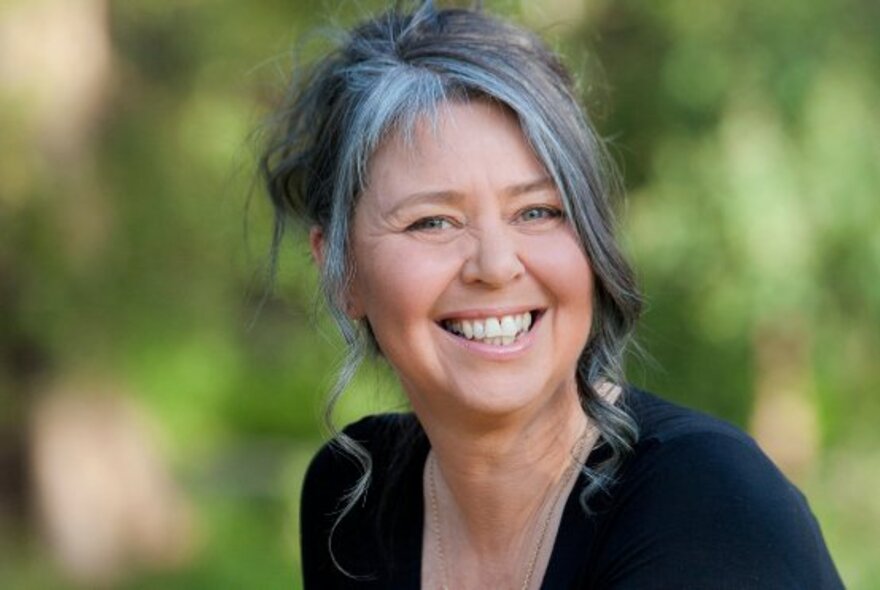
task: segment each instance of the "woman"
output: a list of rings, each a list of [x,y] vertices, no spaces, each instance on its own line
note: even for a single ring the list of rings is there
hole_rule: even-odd
[[[624,385],[622,356],[641,307],[631,272],[615,243],[608,199],[611,188],[602,147],[576,103],[567,71],[534,35],[475,10],[437,10],[428,1],[410,13],[394,10],[354,29],[337,51],[320,62],[281,111],[279,132],[264,157],[264,171],[276,211],[276,249],[288,219],[306,222],[328,301],[351,353],[335,392],[336,399],[365,353],[380,355],[395,369],[413,413],[370,417],[349,426],[315,457],[307,474],[302,497],[302,559],[306,588],[838,588],[842,586],[806,502],[745,435],[732,427]]]

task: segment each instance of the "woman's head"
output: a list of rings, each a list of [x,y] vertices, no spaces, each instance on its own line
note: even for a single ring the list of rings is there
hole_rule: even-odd
[[[573,94],[572,80],[556,56],[532,33],[474,10],[437,10],[427,1],[412,12],[393,10],[350,31],[342,46],[318,63],[281,112],[280,130],[264,156],[263,169],[276,213],[276,248],[288,218],[319,228],[322,245],[322,282],[329,305],[349,345],[359,351],[363,345],[377,347],[367,321],[360,326],[351,320],[347,307],[353,275],[352,224],[359,199],[368,183],[371,160],[377,149],[391,136],[410,137],[419,121],[434,120],[444,104],[477,101],[499,104],[514,115],[525,139],[557,189],[566,213],[588,259],[594,275],[592,330],[576,371],[582,396],[588,396],[599,379],[619,379],[622,353],[639,311],[640,301],[629,268],[616,247],[608,199],[612,186],[602,145],[586,120]]]

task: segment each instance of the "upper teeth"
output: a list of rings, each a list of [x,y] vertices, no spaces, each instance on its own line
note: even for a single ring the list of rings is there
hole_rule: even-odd
[[[512,343],[518,335],[527,331],[532,323],[531,311],[520,314],[508,315],[478,319],[456,320],[448,320],[443,323],[447,329],[468,339],[479,340],[489,343],[506,345]]]

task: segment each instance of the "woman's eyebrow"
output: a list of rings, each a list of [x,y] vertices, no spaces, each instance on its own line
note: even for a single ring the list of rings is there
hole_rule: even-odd
[[[387,214],[394,215],[407,207],[423,204],[454,204],[461,201],[464,197],[464,193],[453,190],[438,190],[434,191],[422,191],[408,195],[395,204]],[[555,188],[555,184],[550,177],[545,176],[537,179],[511,185],[501,190],[507,197],[514,197],[551,188]]]
[[[529,193],[549,189],[555,189],[555,184],[549,176],[545,176],[535,180],[513,185],[506,188],[504,192],[509,196],[518,196]]]
[[[451,190],[438,190],[436,191],[426,191],[413,193],[403,198],[392,207],[388,213],[390,215],[394,215],[403,209],[416,205],[437,203],[452,204],[459,202],[464,198],[464,194],[460,192]]]

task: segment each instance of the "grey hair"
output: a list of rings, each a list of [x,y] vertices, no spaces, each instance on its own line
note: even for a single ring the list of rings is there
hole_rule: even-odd
[[[580,499],[586,511],[591,497],[607,486],[639,437],[636,423],[623,403],[609,404],[597,390],[598,383],[624,384],[623,359],[643,304],[632,273],[616,242],[614,221],[609,199],[620,187],[603,145],[578,105],[572,78],[557,56],[534,34],[476,9],[439,9],[427,0],[407,9],[404,2],[348,32],[340,46],[318,62],[292,90],[279,114],[279,122],[261,160],[261,168],[276,215],[272,248],[274,262],[290,220],[321,228],[323,236],[322,290],[349,350],[330,396],[325,417],[336,445],[359,462],[363,475],[345,497],[336,524],[363,498],[370,484],[372,465],[369,451],[333,426],[332,410],[365,356],[382,354],[366,321],[354,322],[346,313],[346,298],[353,272],[350,245],[350,226],[357,200],[366,185],[370,158],[384,138],[393,133],[410,133],[415,122],[425,116],[434,117],[439,106],[448,101],[487,100],[504,106],[517,117],[525,137],[557,186],[569,219],[581,241],[594,273],[593,325],[576,370],[582,409],[599,427],[602,442],[610,451],[607,460],[586,472],[589,482]]]

